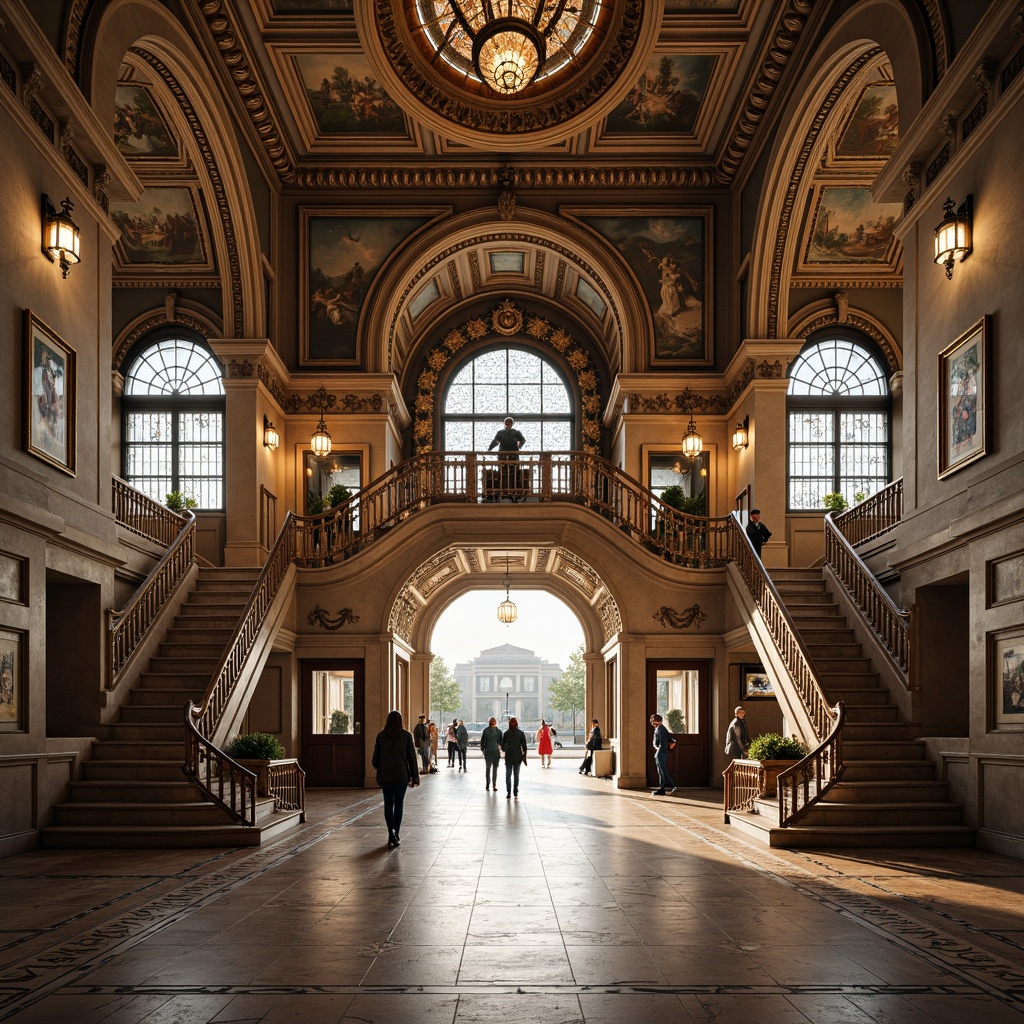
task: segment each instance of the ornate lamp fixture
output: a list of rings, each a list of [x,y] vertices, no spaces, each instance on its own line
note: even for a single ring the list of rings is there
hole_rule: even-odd
[[[327,430],[324,415],[327,393],[322,384],[316,393],[312,396],[318,400],[320,412],[320,418],[310,442],[313,453],[318,457],[323,458],[330,454],[332,447],[332,441],[331,436]]]
[[[499,605],[497,611],[497,617],[499,621],[507,625],[515,621],[518,613],[516,605],[510,600],[509,591],[510,587],[509,572],[509,557],[506,553],[506,572],[504,582],[506,593],[505,598]]]
[[[972,236],[972,196],[968,195],[964,203],[958,208],[950,196],[943,204],[944,218],[935,229],[934,262],[939,265],[944,265],[947,279],[952,279],[954,263],[960,262],[973,251]]]
[[[747,448],[749,444],[749,416],[745,416],[744,420],[736,426],[732,436],[732,447],[736,450],[741,450]]]
[[[599,5],[563,1],[552,3],[547,0],[435,0],[436,24],[442,27],[449,17],[453,18],[440,41],[433,40],[440,55],[450,46],[461,52],[468,44],[473,68],[481,81],[494,91],[503,95],[515,95],[531,85],[550,53],[569,47],[570,54],[580,45],[575,38],[580,35],[581,7]],[[584,21],[587,29],[581,38],[586,38],[591,23]]]
[[[691,408],[689,421],[686,432],[682,438],[682,451],[685,456],[693,461],[703,448],[703,441],[697,429]]]
[[[68,196],[61,203],[61,212],[57,211],[47,196],[43,195],[42,199],[43,213],[43,227],[42,250],[52,262],[58,262],[62,272],[62,277],[66,279],[71,266],[80,262],[81,256],[81,237],[79,229],[70,216],[73,206],[72,202]]]
[[[265,414],[264,419],[264,429],[263,442],[266,448],[272,451],[279,447],[280,439],[279,432]]]

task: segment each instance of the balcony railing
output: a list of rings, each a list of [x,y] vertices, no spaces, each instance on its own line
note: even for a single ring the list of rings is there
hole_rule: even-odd
[[[893,529],[901,522],[903,514],[903,478],[900,478],[858,504],[834,517],[835,527],[852,546],[856,546],[881,535]]]
[[[112,477],[112,508],[118,525],[167,548],[183,530],[188,519],[175,513],[118,477]]]

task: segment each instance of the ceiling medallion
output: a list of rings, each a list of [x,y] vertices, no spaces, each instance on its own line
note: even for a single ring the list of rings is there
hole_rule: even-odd
[[[511,300],[505,299],[494,310],[492,316],[492,324],[496,332],[502,335],[510,336],[521,331],[523,324],[523,315],[521,311]]]

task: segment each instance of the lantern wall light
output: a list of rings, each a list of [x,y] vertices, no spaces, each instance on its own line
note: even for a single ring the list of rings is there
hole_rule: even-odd
[[[743,422],[737,424],[732,436],[732,447],[736,450],[742,450],[747,448],[749,444],[749,416],[745,416]]]
[[[52,262],[58,262],[64,279],[68,278],[68,273],[72,265],[79,263],[81,258],[81,237],[80,230],[71,218],[73,204],[68,196],[61,203],[61,211],[56,210],[48,196],[42,195],[42,250]]]
[[[944,217],[935,230],[934,253],[934,262],[945,267],[946,279],[952,279],[954,263],[961,262],[973,251],[972,226],[973,200],[969,194],[958,208],[950,196],[943,204]]]
[[[324,415],[328,395],[322,384],[312,397],[318,401],[320,413],[320,417],[316,429],[311,437],[311,449],[316,457],[323,458],[330,454],[332,447],[332,441],[331,436],[327,430]]]
[[[263,442],[265,447],[272,451],[276,450],[279,446],[280,438],[278,431],[265,414],[264,416],[264,429]]]
[[[683,436],[681,444],[683,454],[688,458],[692,460],[703,450],[703,441],[697,430],[691,408],[689,421],[686,432]]]
[[[505,599],[499,605],[497,611],[497,617],[499,621],[507,625],[513,623],[517,618],[517,607],[510,599],[509,560],[508,554],[506,552],[506,570],[504,584],[506,591]]]

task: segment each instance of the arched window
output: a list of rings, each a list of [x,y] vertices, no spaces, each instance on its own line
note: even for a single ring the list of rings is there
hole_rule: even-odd
[[[223,371],[217,359],[198,341],[176,334],[148,343],[129,360],[123,391],[123,422],[122,475],[130,484],[161,503],[169,492],[179,491],[196,502],[199,509],[224,509],[224,401]]]
[[[823,495],[840,491],[851,505],[888,484],[890,473],[890,393],[884,366],[863,341],[851,337],[835,335],[808,343],[790,367],[788,397],[788,500],[790,510],[823,509]]]
[[[574,449],[575,427],[574,401],[569,386],[555,365],[527,348],[508,347],[484,352],[471,358],[458,369],[448,384],[442,404],[441,449],[447,451],[485,451],[507,415],[513,416],[517,427],[527,438],[526,449],[534,451],[564,451]]]

